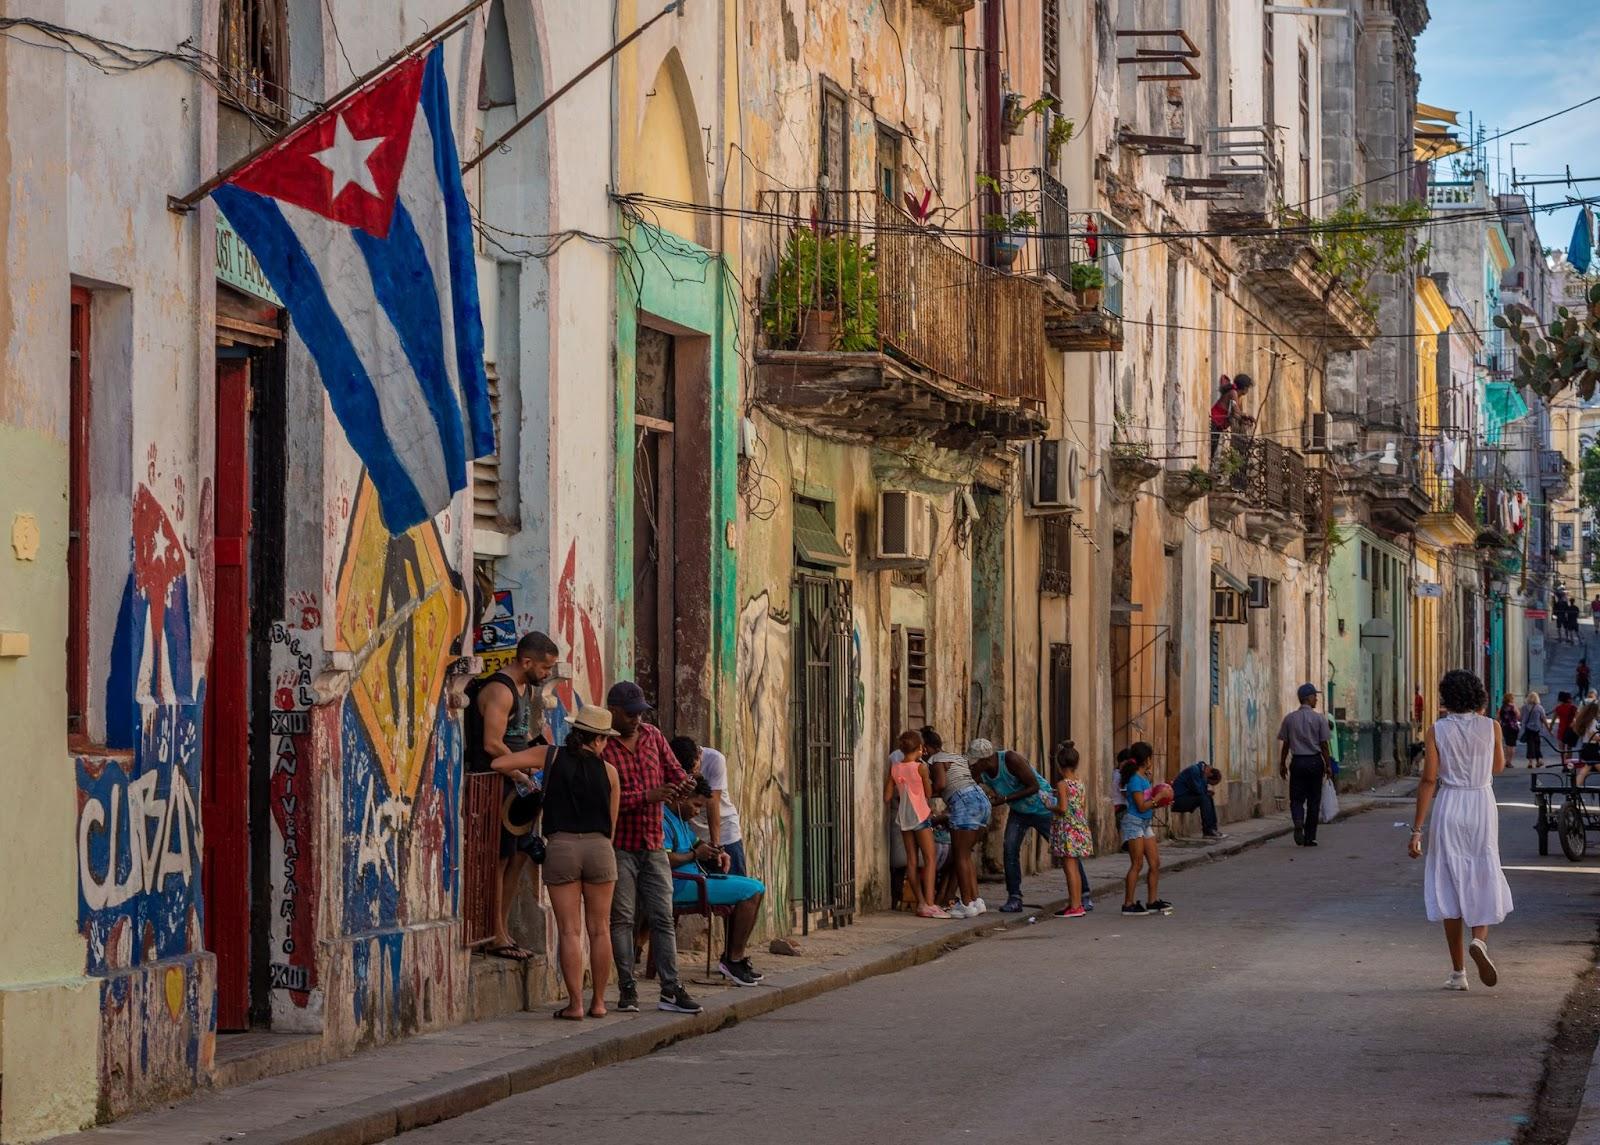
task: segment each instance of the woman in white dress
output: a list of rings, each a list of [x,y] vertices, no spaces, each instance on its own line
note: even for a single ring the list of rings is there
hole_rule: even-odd
[[[1504,770],[1506,759],[1497,723],[1482,713],[1487,703],[1487,691],[1476,675],[1460,670],[1447,671],[1440,684],[1441,706],[1446,712],[1426,733],[1425,767],[1417,792],[1416,811],[1408,848],[1412,859],[1423,855],[1423,826],[1433,806],[1424,877],[1424,896],[1428,920],[1443,923],[1453,968],[1445,989],[1466,990],[1465,958],[1470,954],[1484,986],[1495,986],[1498,974],[1485,945],[1489,926],[1499,924],[1512,909],[1512,896],[1499,862],[1497,809],[1491,778]],[[1467,927],[1472,931],[1470,946],[1464,946]]]

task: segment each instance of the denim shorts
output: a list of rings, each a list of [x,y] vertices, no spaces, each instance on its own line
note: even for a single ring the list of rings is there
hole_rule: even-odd
[[[1130,813],[1125,815],[1121,823],[1120,835],[1122,843],[1127,843],[1140,838],[1155,838],[1156,834],[1152,822]]]
[[[958,830],[980,830],[989,824],[992,813],[991,804],[980,786],[975,785],[961,789],[945,798],[951,828]]]

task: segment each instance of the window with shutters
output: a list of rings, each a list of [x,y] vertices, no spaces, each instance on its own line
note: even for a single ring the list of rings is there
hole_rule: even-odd
[[[845,207],[850,186],[849,165],[849,112],[847,98],[842,88],[825,78],[822,84],[818,174],[818,187],[826,193],[823,198],[825,216],[831,218],[843,218],[848,214]]]
[[[1263,123],[1270,130],[1276,125],[1275,102],[1275,73],[1273,17],[1269,10],[1263,17]]]
[[[1045,92],[1056,98],[1058,112],[1061,93],[1060,70],[1060,0],[1041,0],[1042,16],[1041,44],[1042,48],[1042,70]]]
[[[906,650],[906,715],[911,728],[920,728],[927,722],[928,659],[926,630],[918,628],[905,628]]]
[[[877,160],[879,189],[884,198],[898,207],[901,199],[901,134],[880,122],[877,132]]]
[[[498,531],[503,523],[501,511],[501,474],[499,454],[501,440],[501,388],[498,370],[494,362],[486,360],[485,367],[492,420],[497,452],[475,460],[472,464],[473,523],[477,530]]]
[[[217,87],[220,96],[252,117],[272,126],[285,126],[289,120],[287,84],[288,69],[286,0],[220,0],[217,48]]]
[[[1041,518],[1041,560],[1039,592],[1046,594],[1066,596],[1071,594],[1071,527],[1067,518],[1061,515]]]
[[[1309,52],[1303,43],[1299,48],[1298,61],[1298,84],[1297,88],[1300,180],[1301,201],[1309,208],[1312,196],[1311,187],[1311,89]]]

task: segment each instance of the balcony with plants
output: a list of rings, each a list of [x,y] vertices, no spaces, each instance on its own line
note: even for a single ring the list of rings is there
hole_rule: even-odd
[[[1242,518],[1247,537],[1282,548],[1307,534],[1307,509],[1308,467],[1300,452],[1271,439],[1247,434],[1230,434],[1220,438],[1212,459],[1209,504],[1212,523],[1226,526]]]
[[[982,175],[978,183],[996,209],[983,216],[984,228],[996,266],[1039,283],[1043,294],[1045,336],[1055,348],[1065,351],[1122,350],[1123,240],[1120,227],[1098,211],[1071,211],[1065,187],[1042,168],[1023,168],[1006,171],[998,181]],[[1052,125],[1067,124],[1071,121],[1056,119]]]
[[[763,196],[774,259],[760,299],[761,341],[756,353],[756,398],[769,407],[803,419],[816,428],[844,438],[926,437],[952,447],[983,440],[1013,440],[1036,436],[1045,427],[1042,298],[1036,282],[974,262],[938,233],[874,192],[784,192]]]

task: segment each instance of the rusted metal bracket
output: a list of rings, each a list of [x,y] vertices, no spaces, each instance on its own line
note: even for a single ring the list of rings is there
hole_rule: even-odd
[[[1139,72],[1135,78],[1139,81],[1192,80],[1201,78],[1201,73],[1192,61],[1200,58],[1200,51],[1183,29],[1166,30],[1126,30],[1116,32],[1118,39],[1151,39],[1167,42],[1156,48],[1135,47],[1133,56],[1118,56],[1118,64],[1152,65],[1175,64],[1183,71]],[[1174,39],[1183,46],[1171,44]]]
[[[1190,142],[1182,136],[1152,135],[1139,134],[1124,126],[1118,130],[1117,141],[1119,146],[1139,154],[1148,156],[1195,155],[1202,153],[1202,145],[1196,142]]]

